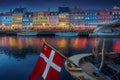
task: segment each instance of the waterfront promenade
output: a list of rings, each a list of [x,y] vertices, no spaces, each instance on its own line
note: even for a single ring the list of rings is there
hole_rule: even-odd
[[[64,32],[68,32],[68,30],[36,30],[37,33],[38,31],[38,35],[41,35],[45,36],[43,35],[49,36],[53,35],[54,36],[56,32],[62,32],[60,33]],[[0,30],[0,35],[17,35],[17,32],[20,32],[20,30]],[[76,30],[70,30],[70,32],[79,32],[79,36],[88,36],[90,34],[88,33],[92,33],[92,31],[84,30],[74,31]]]

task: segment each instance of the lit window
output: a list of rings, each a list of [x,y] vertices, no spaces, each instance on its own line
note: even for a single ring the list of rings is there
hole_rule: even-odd
[[[77,17],[74,18],[77,19]]]

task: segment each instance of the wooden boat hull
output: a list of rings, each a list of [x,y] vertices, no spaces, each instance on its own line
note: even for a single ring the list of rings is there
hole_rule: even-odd
[[[96,73],[96,67],[94,65],[87,61],[81,60],[85,57],[91,56],[93,55],[89,53],[87,54],[80,54],[73,56],[69,58],[71,60],[75,63],[77,63],[75,64],[80,66],[80,68],[76,68],[75,66],[71,64],[71,65],[68,64],[70,63],[66,61],[65,63],[65,67],[68,72],[77,80],[89,80],[87,79],[92,80],[107,80],[102,76],[97,76],[92,73]]]

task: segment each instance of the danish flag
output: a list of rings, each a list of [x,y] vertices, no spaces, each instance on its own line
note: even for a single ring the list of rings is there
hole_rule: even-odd
[[[40,80],[59,80],[59,78],[62,67],[64,61],[64,57],[62,56],[52,48],[45,43],[44,42],[42,49],[42,50],[39,57],[37,62],[31,74],[30,75],[29,80],[38,80],[36,79],[41,78]]]

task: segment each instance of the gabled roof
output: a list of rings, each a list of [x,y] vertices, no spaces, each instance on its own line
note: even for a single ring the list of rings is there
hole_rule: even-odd
[[[12,12],[6,12],[4,13],[0,13],[0,16],[12,16]]]
[[[13,11],[13,13],[23,13],[27,12],[27,9],[25,8],[15,8]]]

